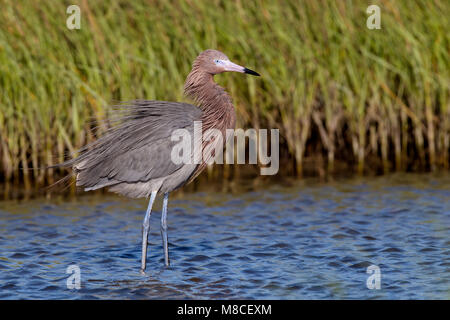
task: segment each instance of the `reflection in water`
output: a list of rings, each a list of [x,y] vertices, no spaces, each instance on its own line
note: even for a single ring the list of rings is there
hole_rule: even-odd
[[[94,197],[86,196],[67,201],[38,199],[20,202],[0,202],[0,299],[31,299],[128,298],[132,299],[229,298],[289,299],[336,298],[450,299],[450,176],[411,175],[396,175],[387,177],[322,183],[312,180],[234,194],[207,192],[178,194],[169,206],[169,238],[172,267],[164,268],[162,245],[159,233],[160,203],[155,204],[157,211],[152,214],[147,276],[140,276],[140,234],[146,203],[143,199],[135,201],[113,196]],[[74,263],[81,268],[81,290],[66,288],[66,268]],[[373,264],[381,268],[381,290],[370,290],[366,288],[367,267]]]

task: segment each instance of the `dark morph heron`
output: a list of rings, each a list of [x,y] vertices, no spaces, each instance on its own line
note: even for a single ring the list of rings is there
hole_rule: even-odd
[[[201,121],[203,131],[216,128],[226,138],[226,129],[235,129],[235,111],[230,97],[223,88],[216,84],[213,79],[214,75],[228,71],[239,72],[259,76],[256,72],[231,62],[225,54],[216,50],[206,50],[196,58],[184,86],[185,95],[192,98],[199,107],[186,103],[139,100],[133,101],[127,104],[127,115],[121,118],[121,123],[111,128],[95,142],[82,148],[79,156],[56,166],[61,167],[71,167],[76,178],[76,185],[84,188],[85,191],[108,187],[110,191],[132,198],[150,197],[142,228],[142,249],[141,272],[145,272],[150,213],[157,193],[164,193],[161,220],[161,233],[164,251],[165,265],[169,266],[167,223],[167,209],[169,193],[191,181],[206,167],[208,159],[203,158],[200,163],[175,163],[171,158],[171,153],[175,143],[170,137],[175,130],[182,129],[194,134],[194,122]],[[201,142],[201,148],[211,148],[211,144],[222,143],[219,139]]]

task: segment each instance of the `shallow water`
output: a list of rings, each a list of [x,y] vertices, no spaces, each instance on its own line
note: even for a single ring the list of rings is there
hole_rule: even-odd
[[[307,180],[289,185],[272,186],[265,189],[235,194],[208,192],[177,194],[169,200],[168,218],[171,268],[164,268],[159,224],[161,200],[156,203],[151,219],[147,276],[139,275],[141,226],[146,204],[145,200],[130,200],[114,196],[85,196],[66,201],[40,199],[18,202],[0,202],[0,299],[161,299],[188,298],[313,299],[450,299],[450,176],[410,175],[395,175],[386,177],[347,180],[327,183]],[[66,283],[68,278],[67,267],[75,264],[81,269],[81,289],[68,289]],[[381,289],[368,289],[366,283],[368,276],[367,267],[371,265],[379,266],[381,274]]]

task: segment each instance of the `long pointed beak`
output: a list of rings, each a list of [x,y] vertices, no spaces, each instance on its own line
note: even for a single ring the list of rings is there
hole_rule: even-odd
[[[244,73],[256,76],[261,76],[257,72],[236,64],[230,61],[224,61],[224,67],[225,71],[229,71],[236,72]]]

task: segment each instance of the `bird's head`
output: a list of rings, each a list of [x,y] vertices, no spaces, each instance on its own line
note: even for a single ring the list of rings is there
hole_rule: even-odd
[[[194,67],[201,69],[203,71],[213,75],[225,72],[230,72],[232,71],[237,72],[244,73],[256,76],[261,76],[256,72],[254,71],[234,63],[230,61],[228,57],[223,53],[217,50],[208,49],[202,52],[196,59],[194,63]]]

